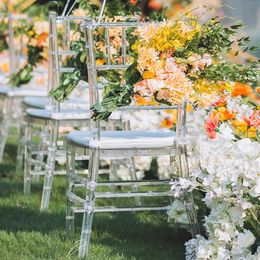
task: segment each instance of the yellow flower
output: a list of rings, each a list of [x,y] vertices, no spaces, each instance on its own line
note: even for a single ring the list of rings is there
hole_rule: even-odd
[[[103,59],[98,58],[97,60],[96,58],[96,65],[103,65],[107,62]]]
[[[138,44],[139,46],[138,41],[136,41],[131,47],[131,49],[135,52],[137,52],[138,48]]]
[[[251,138],[255,138],[257,134],[257,129],[256,128],[251,126],[248,130],[248,137]]]
[[[247,126],[248,126],[246,122],[245,121],[241,121],[236,119],[236,121],[235,119],[232,123],[232,126],[235,127],[236,130],[242,133],[245,133],[247,130]]]
[[[193,111],[194,109],[192,105],[188,103],[186,107],[186,111],[189,112]]]
[[[4,64],[0,64],[0,70],[4,72],[5,73],[9,72],[9,64],[7,63],[2,63]]]

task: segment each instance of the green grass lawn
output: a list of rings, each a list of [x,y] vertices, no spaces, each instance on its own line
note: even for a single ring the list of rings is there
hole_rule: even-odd
[[[22,176],[16,176],[15,169],[16,145],[15,140],[9,140],[3,162],[0,165],[0,259],[77,259],[78,240],[80,236],[81,222],[82,214],[77,214],[76,223],[75,239],[71,241],[66,240],[65,233],[65,176],[59,176],[54,179],[54,184],[49,213],[44,213],[39,212],[40,199],[42,186],[41,182],[38,184],[33,184],[32,191],[32,195],[27,197],[23,196],[23,185]],[[172,228],[168,226],[166,213],[155,213],[145,212],[143,213],[97,213],[94,217],[93,229],[90,248],[89,259],[161,259],[171,259],[173,260],[184,259],[184,243],[189,239],[189,235],[183,231],[180,232],[180,236],[176,238]]]

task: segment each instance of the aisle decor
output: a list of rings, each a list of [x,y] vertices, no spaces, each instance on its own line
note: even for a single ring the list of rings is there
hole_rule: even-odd
[[[220,132],[217,139],[212,140],[206,139],[201,139],[199,143],[200,167],[197,174],[192,173],[193,177],[184,184],[184,180],[173,183],[172,190],[176,197],[180,197],[182,192],[187,190],[195,192],[201,191],[204,195],[202,200],[207,208],[207,213],[203,218],[205,231],[204,235],[200,235],[186,243],[186,259],[251,259],[257,260],[260,256],[260,227],[259,223],[260,211],[260,181],[259,177],[260,161],[260,143],[247,137],[236,141],[225,138]],[[178,187],[178,192],[176,192],[176,187]]]
[[[95,104],[93,108],[94,112],[93,119],[107,119],[111,113],[122,106],[131,104],[134,95],[139,95],[142,97],[152,97],[160,103],[167,104],[179,104],[185,101],[189,101],[196,107],[206,107],[220,99],[224,94],[232,92],[233,88],[231,82],[239,82],[252,84],[256,83],[259,72],[256,67],[256,62],[247,66],[239,64],[234,64],[226,62],[223,58],[226,54],[231,51],[233,42],[232,38],[236,32],[242,25],[238,24],[226,27],[221,24],[218,18],[214,18],[200,25],[197,18],[188,14],[180,18],[159,23],[151,23],[142,27],[137,30],[138,40],[131,46],[132,50],[131,56],[135,59],[131,66],[127,69],[124,76],[125,80],[125,85],[118,84],[108,85],[103,100],[99,103]],[[241,45],[245,44],[244,39],[238,39]],[[256,49],[252,45],[251,50]]]
[[[47,30],[48,26],[47,22],[43,21],[34,22],[34,24],[24,23],[22,27],[19,29],[19,33],[23,34],[27,39],[26,49],[27,53],[26,61],[24,65],[16,72],[10,75],[10,84],[15,87],[19,87],[30,82],[33,77],[32,73],[34,69],[41,62],[48,59],[48,32]]]
[[[230,96],[223,97],[223,99],[212,105],[208,118],[205,124],[205,128],[210,139],[214,139],[217,137],[217,133],[219,132],[226,137],[235,140],[239,140],[243,138],[249,138],[256,141],[260,142],[259,129],[260,131],[260,109],[259,94],[253,90],[250,86],[238,82],[234,84],[234,89]]]

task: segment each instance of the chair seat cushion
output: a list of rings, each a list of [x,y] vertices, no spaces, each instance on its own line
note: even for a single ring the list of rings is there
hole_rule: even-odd
[[[26,111],[26,114],[30,116],[44,119],[63,120],[79,120],[84,119],[88,120],[90,119],[90,115],[89,110],[78,109],[72,110],[61,110],[61,112],[55,112],[51,110],[45,109],[28,108]]]
[[[41,87],[35,88],[21,87],[19,88],[7,86],[0,88],[0,94],[4,94],[11,97],[16,97],[33,96],[47,96],[47,89],[45,88],[39,88]]]
[[[47,109],[28,108],[25,113],[30,116],[45,119],[50,119],[63,121],[66,120],[81,120],[83,119],[90,120],[90,110],[86,109],[63,109],[62,108],[60,112],[55,112],[51,110]],[[113,120],[120,120],[121,116],[121,112],[116,112],[111,115],[110,119]]]
[[[98,147],[101,149],[134,149],[136,148],[141,149],[158,148],[169,147],[173,145],[175,140],[175,133],[171,131],[159,130],[155,131],[102,131],[101,134],[100,141],[96,141],[92,139],[93,132],[87,131],[74,131],[68,134],[67,137],[68,140],[76,144],[87,148],[92,147]]]
[[[46,109],[51,109],[50,102],[50,97],[25,97],[23,101],[24,104],[31,107],[35,108]],[[89,106],[85,100],[78,98],[71,98],[60,104],[60,105],[62,109],[85,109],[87,110]]]

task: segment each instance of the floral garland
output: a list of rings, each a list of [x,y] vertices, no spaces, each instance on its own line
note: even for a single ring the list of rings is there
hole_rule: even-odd
[[[70,96],[72,92],[81,80],[87,81],[86,54],[84,48],[84,43],[80,38],[74,41],[73,42],[71,48],[77,53],[75,56],[71,57],[67,60],[67,66],[76,67],[73,73],[63,75],[60,86],[48,93],[58,101],[62,102]],[[113,22],[125,20],[125,17],[132,18],[139,18],[143,12],[142,18],[147,17],[154,20],[162,20],[164,17],[164,13],[160,11],[165,7],[160,4],[160,8],[153,9],[149,7],[149,12],[144,13],[144,1],[112,0],[114,1],[108,1],[105,10],[104,21],[109,22]],[[73,11],[73,15],[88,16],[86,15],[96,18],[98,15],[98,8],[100,7],[96,1],[79,1],[80,8]],[[104,32],[99,31],[94,36],[98,42],[96,46],[97,58],[97,64],[105,64],[105,55]],[[110,39],[112,43],[112,57],[111,55],[112,60],[116,62],[116,53],[120,46],[118,45],[121,43],[120,32],[115,29],[114,31],[110,32]],[[104,77],[106,80],[114,82],[119,81],[122,77],[122,73],[110,72],[104,72],[99,72],[99,76]],[[77,32],[77,28],[75,28],[76,34]]]
[[[29,83],[33,76],[32,75],[33,70],[37,65],[39,62],[43,61],[43,60],[48,57],[44,57],[45,48],[47,43],[48,34],[47,32],[43,32],[37,33],[34,26],[30,24],[28,28],[25,28],[27,27],[22,28],[28,38],[27,49],[27,63],[17,72],[11,75],[10,76],[10,81],[11,85],[18,87],[24,84],[25,84]]]
[[[231,92],[233,88],[230,81],[247,82],[252,84],[256,83],[259,72],[254,63],[249,66],[228,63],[223,60],[223,55],[231,51],[233,42],[232,38],[236,32],[242,25],[238,24],[229,27],[225,27],[215,18],[211,19],[202,25],[199,24],[196,18],[189,14],[178,19],[158,24],[150,24],[139,29],[137,33],[139,38],[131,48],[133,51],[132,56],[136,57],[134,62],[126,71],[124,76],[126,84],[123,87],[118,84],[109,87],[101,103],[95,104],[93,108],[94,113],[93,119],[107,119],[110,114],[115,110],[120,107],[131,103],[134,95],[139,95],[143,97],[152,97],[160,103],[173,104],[177,104],[187,100],[196,106],[207,107],[226,93]],[[239,39],[240,43],[244,43],[244,39]],[[251,50],[255,49],[254,45]]]

